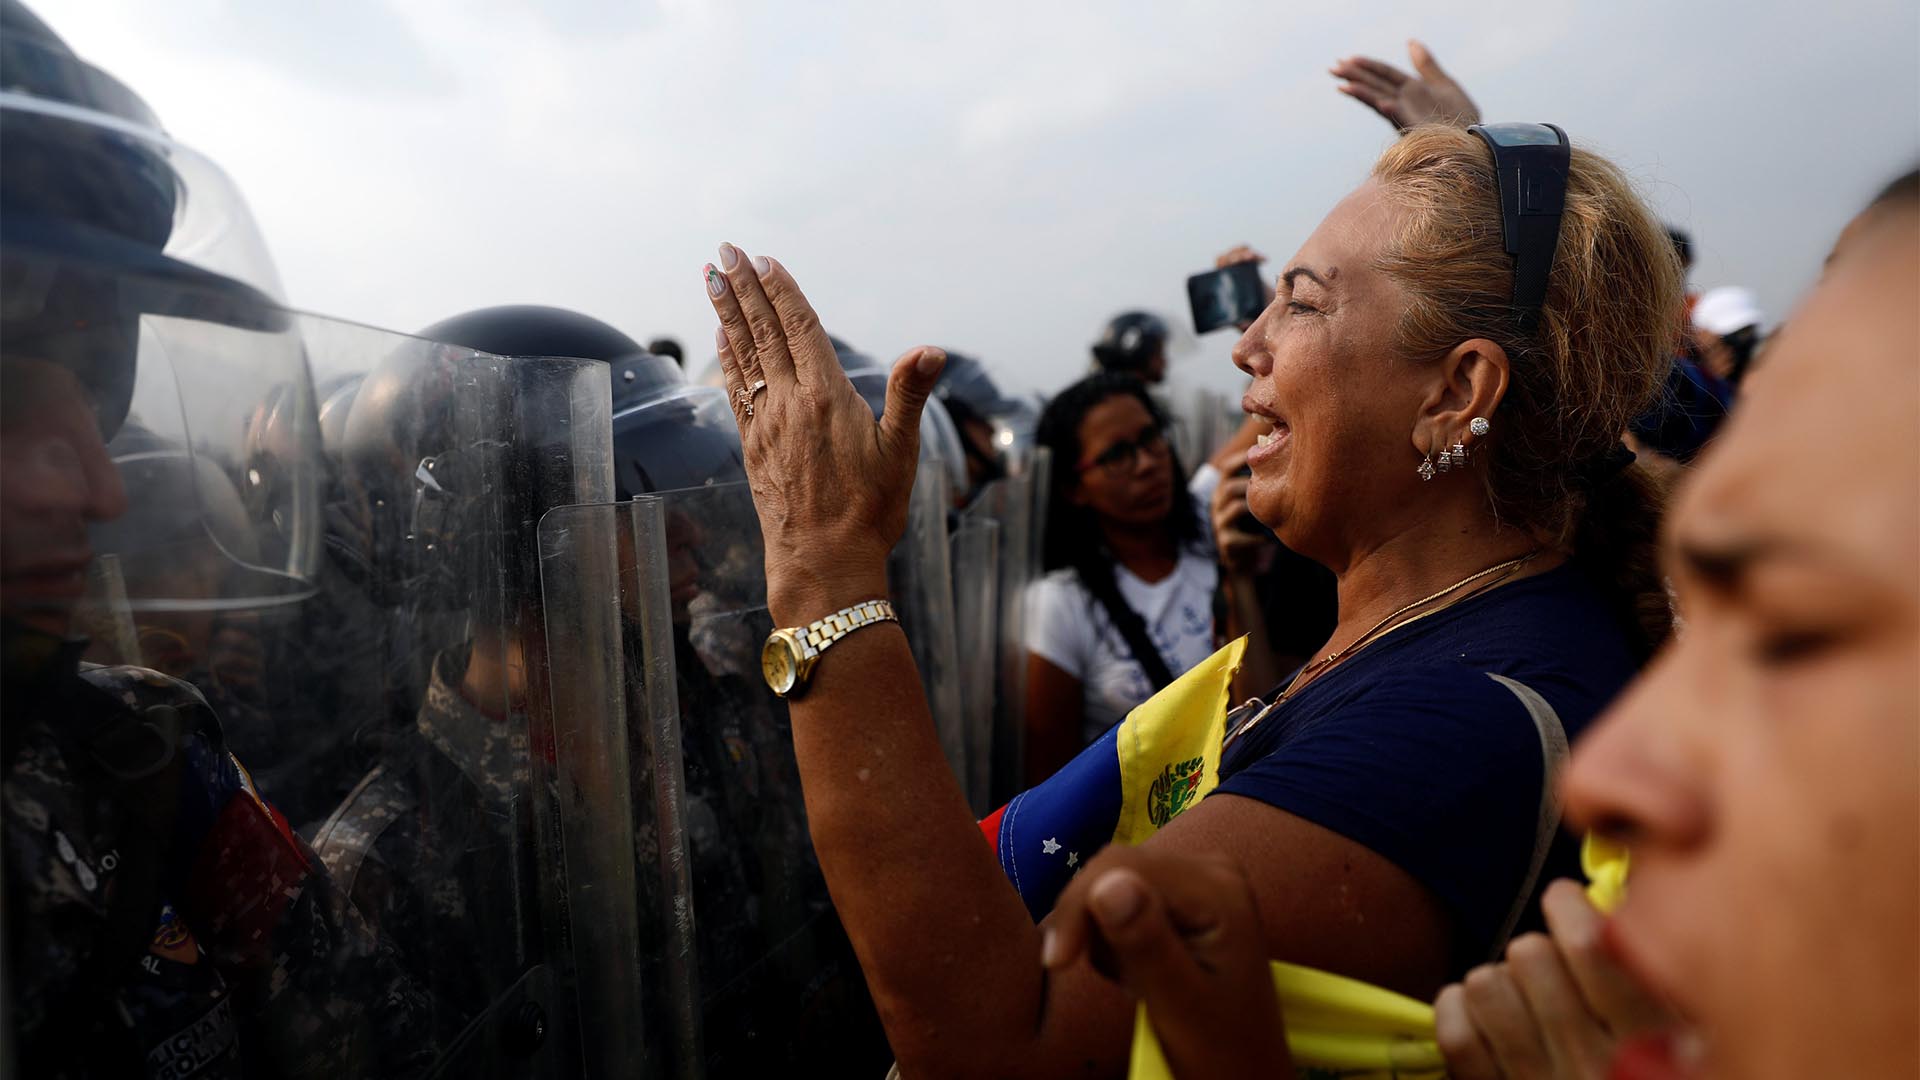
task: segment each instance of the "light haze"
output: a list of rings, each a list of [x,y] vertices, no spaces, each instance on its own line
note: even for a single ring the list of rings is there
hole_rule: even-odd
[[[1337,92],[1325,69],[1343,54],[1373,54],[1406,68],[1405,39],[1419,35],[1492,119],[1552,121],[1630,170],[1664,216],[1696,237],[1695,286],[1749,285],[1776,322],[1811,281],[1840,226],[1881,185],[1920,155],[1920,6],[1906,0],[1847,3],[1321,3],[661,3],[386,0],[79,0],[34,7],[81,54],[142,93],[174,135],[224,165],[250,199],[294,306],[408,332],[478,305],[535,301],[585,310],[639,337],[678,336],[696,373],[710,360],[712,321],[699,273],[723,238],[787,262],[834,333],[883,358],[925,341],[978,355],[1013,389],[1054,390],[1085,370],[1088,344],[1114,311],[1145,306],[1188,326],[1183,279],[1241,240],[1283,261],[1394,135],[1385,122]],[[1174,380],[1237,391],[1229,331],[1194,341],[1174,363]]]

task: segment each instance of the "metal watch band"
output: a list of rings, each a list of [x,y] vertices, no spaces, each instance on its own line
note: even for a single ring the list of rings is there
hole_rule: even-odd
[[[897,615],[889,601],[883,599],[867,601],[844,608],[809,624],[798,633],[805,658],[817,656],[834,643],[853,631],[875,623],[887,621],[898,622]]]

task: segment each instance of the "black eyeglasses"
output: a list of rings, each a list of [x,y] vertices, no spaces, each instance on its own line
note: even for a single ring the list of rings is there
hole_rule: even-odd
[[[1483,140],[1493,154],[1502,219],[1504,248],[1516,265],[1511,307],[1522,330],[1531,334],[1545,299],[1564,209],[1567,177],[1570,166],[1570,144],[1563,130],[1552,124],[1504,123],[1471,126],[1469,131]]]
[[[1134,439],[1116,442],[1091,460],[1078,464],[1078,471],[1082,473],[1097,469],[1111,475],[1119,475],[1134,468],[1140,454],[1145,454],[1155,458],[1165,457],[1168,449],[1164,431],[1156,425],[1145,430]]]

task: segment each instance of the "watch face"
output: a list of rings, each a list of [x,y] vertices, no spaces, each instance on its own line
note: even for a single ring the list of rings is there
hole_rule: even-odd
[[[767,684],[776,694],[785,695],[793,689],[797,671],[795,659],[790,643],[777,632],[767,639],[763,647],[761,660],[763,676]]]

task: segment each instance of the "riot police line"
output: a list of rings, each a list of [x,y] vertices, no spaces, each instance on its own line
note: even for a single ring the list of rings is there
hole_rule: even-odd
[[[784,708],[756,670],[768,621],[758,530],[725,397],[601,322],[551,308],[486,309],[404,335],[290,310],[244,201],[215,164],[169,138],[138,95],[77,57],[31,13],[8,0],[0,27],[0,233],[5,565],[5,1034],[0,1069],[31,1076],[740,1076],[798,1062],[886,1065],[885,1041],[812,854]],[[1007,797],[1020,774],[1020,593],[1035,571],[1047,462],[1016,452],[961,506],[969,480],[954,425],[937,406],[923,420],[923,466],[891,581],[953,770],[981,812]],[[879,409],[885,374],[848,349],[847,374]]]

